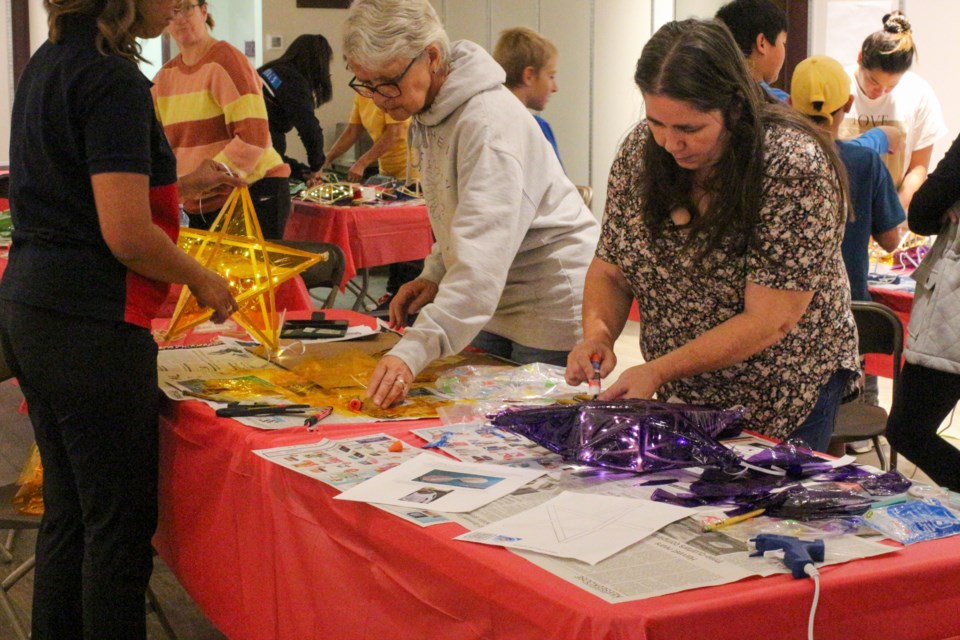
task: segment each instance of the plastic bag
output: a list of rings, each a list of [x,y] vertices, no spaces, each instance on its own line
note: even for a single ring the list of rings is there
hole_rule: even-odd
[[[907,502],[871,510],[864,514],[863,521],[869,526],[879,531],[886,536],[904,544],[911,544],[916,542],[935,539],[960,533],[960,520],[937,499],[926,500],[911,500]]]
[[[528,401],[572,397],[581,391],[577,388],[566,384],[564,380],[565,369],[558,366],[541,363],[532,363],[521,366],[468,365],[452,369],[443,373],[436,381],[436,389],[442,395],[461,400],[468,399],[494,401]]]
[[[21,512],[34,515],[40,515],[44,512],[43,495],[43,469],[38,448],[34,442],[17,482],[20,487],[13,499],[13,505],[18,508]]]

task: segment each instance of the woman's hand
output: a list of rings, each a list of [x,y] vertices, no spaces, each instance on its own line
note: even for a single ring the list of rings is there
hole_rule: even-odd
[[[213,310],[212,320],[216,323],[223,323],[238,309],[238,305],[230,290],[227,280],[214,272],[207,269],[202,269],[197,282],[187,284],[201,306],[208,307]]]
[[[649,399],[657,392],[664,382],[651,363],[647,363],[632,367],[623,372],[616,382],[611,385],[597,397],[601,400],[612,400],[628,398],[638,398]]]
[[[389,309],[389,317],[390,327],[396,331],[407,326],[408,315],[415,314],[426,305],[433,301],[437,294],[439,288],[437,284],[427,279],[419,277],[401,286],[396,295],[392,298]]]
[[[574,386],[581,384],[593,378],[595,373],[592,360],[593,356],[598,356],[600,360],[600,377],[605,378],[616,367],[617,359],[610,345],[601,341],[588,339],[580,342],[569,354],[565,377],[567,383]]]
[[[367,387],[367,395],[378,408],[387,408],[404,400],[414,377],[411,370],[401,359],[394,356],[387,355],[381,358],[372,374]]]
[[[222,163],[207,159],[202,162],[196,170],[181,177],[179,181],[180,196],[181,200],[194,199],[214,193],[229,193],[233,188],[245,186],[246,182],[231,172],[227,166]]]

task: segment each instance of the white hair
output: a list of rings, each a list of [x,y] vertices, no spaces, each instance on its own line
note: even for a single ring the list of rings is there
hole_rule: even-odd
[[[450,47],[449,38],[435,10],[428,0],[354,0],[350,7],[344,27],[344,55],[348,61],[370,69],[383,69],[398,59],[417,57],[428,45],[436,45],[441,51],[441,62],[445,64],[448,60]]]

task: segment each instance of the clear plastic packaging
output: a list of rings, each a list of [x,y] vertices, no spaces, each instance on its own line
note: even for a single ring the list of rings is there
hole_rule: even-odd
[[[870,510],[862,516],[864,523],[892,539],[905,544],[935,539],[960,533],[960,519],[938,500],[932,499],[915,500]]]
[[[437,378],[435,386],[440,394],[459,400],[470,399],[474,400],[527,402],[537,400],[553,400],[565,397],[571,398],[583,391],[564,382],[564,371],[562,367],[540,363],[533,363],[517,367],[513,366],[469,365],[450,369]]]

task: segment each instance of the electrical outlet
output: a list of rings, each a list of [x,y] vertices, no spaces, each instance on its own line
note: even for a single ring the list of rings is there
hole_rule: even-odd
[[[283,48],[283,35],[267,35],[266,38],[267,45],[267,49],[272,50],[278,50]]]
[[[251,40],[249,41],[244,41],[244,49],[246,57],[255,57],[256,53],[255,41]]]

